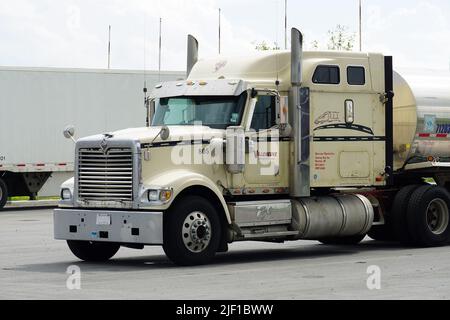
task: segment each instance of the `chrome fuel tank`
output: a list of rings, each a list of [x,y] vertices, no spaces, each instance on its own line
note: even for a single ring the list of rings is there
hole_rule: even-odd
[[[404,69],[394,73],[394,168],[397,170],[403,167],[406,162],[420,162],[430,156],[441,158],[447,158],[450,162],[450,72],[444,71],[416,70]]]

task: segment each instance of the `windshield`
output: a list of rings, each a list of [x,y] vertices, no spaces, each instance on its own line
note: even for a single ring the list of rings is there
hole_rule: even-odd
[[[193,125],[200,122],[202,125],[217,129],[225,129],[230,126],[236,126],[240,125],[247,97],[246,92],[238,96],[230,96],[224,97],[220,96],[184,97],[162,98],[156,100],[156,110],[152,124],[153,126],[188,125]]]

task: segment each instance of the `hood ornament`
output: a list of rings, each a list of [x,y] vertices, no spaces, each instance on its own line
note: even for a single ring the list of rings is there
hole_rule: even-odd
[[[108,148],[108,144],[107,139],[113,138],[113,135],[111,134],[106,133],[105,135],[104,133],[104,137],[100,144],[100,146],[104,155],[106,155]]]

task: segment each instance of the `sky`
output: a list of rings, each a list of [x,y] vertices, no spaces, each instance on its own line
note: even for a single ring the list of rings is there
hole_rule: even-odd
[[[107,68],[108,26],[112,25],[111,44],[111,68],[118,69],[156,70],[158,66],[158,49],[159,19],[162,18],[162,70],[186,70],[186,36],[190,33],[199,39],[201,57],[210,57],[218,54],[218,8],[222,9],[222,55],[248,55],[255,51],[255,44],[264,41],[269,44],[277,43],[284,49],[284,0],[33,0],[0,0],[0,66],[91,68]],[[450,0],[363,0],[363,50],[394,56],[394,63],[399,67],[414,67],[449,70],[450,66]],[[315,40],[319,42],[319,48],[326,49],[329,30],[340,24],[346,26],[357,35],[358,29],[358,0],[288,0],[288,27],[298,27],[304,34],[306,49]]]

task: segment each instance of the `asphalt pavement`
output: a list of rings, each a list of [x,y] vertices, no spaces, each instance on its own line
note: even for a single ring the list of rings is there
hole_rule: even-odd
[[[450,247],[423,249],[405,248],[395,244],[375,242],[368,238],[361,245],[352,247],[328,246],[312,241],[300,241],[280,244],[249,242],[231,244],[229,252],[217,256],[213,264],[199,267],[176,267],[168,260],[160,247],[147,247],[143,250],[122,248],[112,261],[105,263],[88,263],[80,261],[72,255],[64,241],[53,240],[52,209],[33,209],[23,210],[12,209],[0,212],[0,299],[191,299],[195,300],[212,299],[230,300],[243,299],[450,299]],[[74,282],[66,271],[80,269],[80,277]],[[73,289],[73,283],[80,284],[80,289]]]

